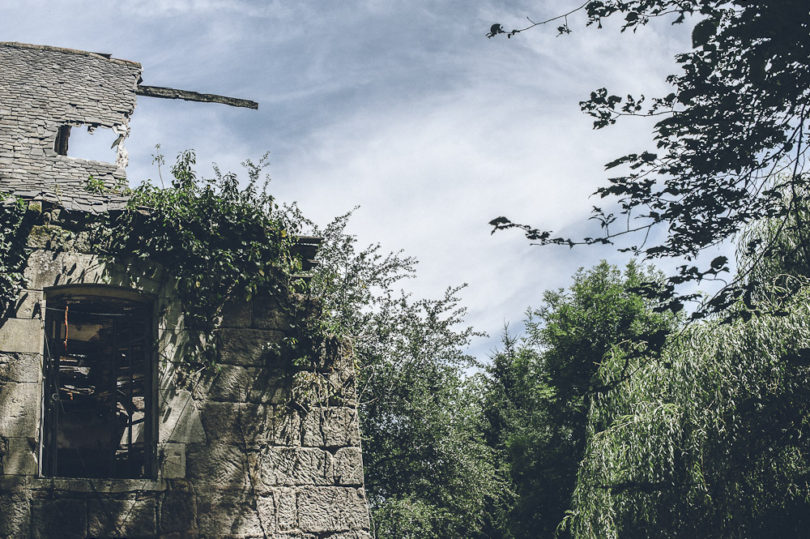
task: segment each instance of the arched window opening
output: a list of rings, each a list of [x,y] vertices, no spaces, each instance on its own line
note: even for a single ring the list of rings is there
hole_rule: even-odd
[[[133,293],[102,288],[69,287],[46,292],[44,421],[42,471],[45,476],[71,477],[145,478],[154,476],[155,415],[153,354],[152,304]]]

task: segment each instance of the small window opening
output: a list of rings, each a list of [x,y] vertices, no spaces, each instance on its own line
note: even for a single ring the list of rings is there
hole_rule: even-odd
[[[58,129],[54,145],[54,150],[57,154],[81,159],[99,161],[112,163],[116,162],[117,152],[116,148],[121,141],[123,137],[116,133],[112,128],[91,126],[80,126],[62,125]]]
[[[154,434],[153,370],[151,363],[151,321],[149,304],[120,298],[69,293],[47,298],[46,317],[46,352],[45,419],[43,433],[43,474],[49,476],[76,477],[144,478],[153,476]]]

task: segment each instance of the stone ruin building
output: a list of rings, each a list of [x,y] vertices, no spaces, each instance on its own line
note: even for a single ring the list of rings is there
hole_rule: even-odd
[[[255,108],[255,102],[141,85],[141,64],[90,52],[15,43],[0,43],[0,191],[20,196],[38,221],[28,236],[23,291],[0,323],[0,537],[223,537],[370,538],[352,365],[345,353],[323,375],[331,378],[341,398],[303,409],[288,405],[297,380],[265,357],[264,345],[284,338],[292,322],[270,297],[229,304],[212,339],[218,341],[218,370],[211,374],[182,372],[186,335],[181,308],[166,270],[146,262],[111,260],[93,253],[83,226],[85,216],[122,210],[126,197],[88,192],[85,183],[90,176],[109,185],[124,182],[127,156],[124,146],[137,95],[217,102]],[[83,128],[111,130],[118,137],[116,162],[91,161],[70,157],[70,132]]]

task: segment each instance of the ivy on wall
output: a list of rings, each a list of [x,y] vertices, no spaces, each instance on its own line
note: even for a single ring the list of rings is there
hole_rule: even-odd
[[[174,277],[178,296],[183,306],[184,326],[199,337],[190,339],[193,348],[184,355],[184,362],[216,370],[216,339],[209,338],[220,323],[227,303],[269,298],[293,321],[287,336],[281,343],[267,344],[269,356],[286,358],[299,370],[312,369],[323,360],[324,350],[333,346],[334,341],[319,315],[320,303],[309,298],[309,284],[301,276],[302,263],[294,248],[301,221],[281,209],[267,190],[269,178],[265,173],[267,155],[257,162],[245,161],[247,181],[242,187],[235,173],[223,173],[214,166],[214,178],[200,179],[195,172],[196,156],[192,150],[181,152],[172,168],[169,185],[158,186],[148,181],[133,189],[118,185],[108,188],[91,177],[86,181],[86,190],[98,194],[125,194],[130,198],[125,210],[96,215],[61,212],[57,227],[50,221],[59,210],[35,219],[25,219],[36,204],[8,197],[0,204],[0,312],[7,311],[23,286],[22,272],[26,259],[26,243],[44,238],[51,249],[72,249],[64,239],[86,236],[81,248],[119,260],[141,259],[156,263]],[[156,156],[161,185],[163,156]],[[63,229],[62,225],[85,232],[76,233]],[[29,238],[33,230],[40,232],[38,238]]]
[[[213,178],[199,179],[195,171],[196,155],[188,149],[180,154],[171,169],[170,186],[159,187],[147,181],[127,192],[130,201],[124,212],[106,214],[93,228],[93,250],[118,258],[134,257],[155,262],[168,270],[176,279],[177,292],[183,305],[186,328],[205,336],[217,328],[227,302],[272,297],[279,308],[293,320],[290,334],[279,344],[267,346],[274,356],[283,356],[300,368],[311,367],[324,339],[316,302],[306,301],[309,283],[298,277],[302,268],[300,256],[295,253],[296,237],[300,227],[298,222],[281,209],[267,189],[270,177],[263,173],[267,163],[267,155],[257,162],[246,160],[247,182],[242,188],[235,173],[222,173],[215,165]],[[186,359],[216,368],[216,340],[201,338],[199,348]],[[159,175],[163,158],[159,155],[156,159]]]
[[[0,319],[8,315],[10,309],[22,288],[22,272],[26,257],[24,248],[27,236],[25,229],[27,205],[21,199],[0,193]]]
[[[162,188],[147,182],[128,192],[130,199],[127,209],[119,214],[109,214],[96,229],[96,249],[117,257],[134,257],[151,260],[168,269],[177,279],[178,292],[187,312],[187,324],[209,330],[228,298],[251,299],[262,292],[279,296],[287,295],[293,283],[291,277],[302,267],[293,252],[295,225],[286,218],[266,189],[268,178],[259,186],[266,158],[257,163],[245,161],[248,172],[248,184],[241,190],[236,174],[223,174],[215,168],[215,178],[198,180],[193,167],[196,159],[193,151],[184,151],[171,169],[172,175],[171,186]]]

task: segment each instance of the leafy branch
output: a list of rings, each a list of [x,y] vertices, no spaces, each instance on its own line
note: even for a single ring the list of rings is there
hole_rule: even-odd
[[[805,223],[798,209],[806,207],[808,176],[804,171],[807,147],[803,139],[808,120],[805,113],[810,102],[810,41],[807,30],[810,17],[804,1],[792,0],[777,3],[728,0],[593,0],[576,9],[585,9],[589,26],[615,14],[624,15],[623,31],[631,27],[634,31],[656,17],[674,15],[674,25],[693,15],[702,17],[692,32],[692,50],[675,56],[682,72],[666,77],[673,90],[663,97],[653,98],[614,95],[601,87],[580,103],[581,110],[592,117],[595,130],[614,125],[620,117],[660,117],[653,130],[656,149],[627,154],[607,163],[605,169],[618,171],[594,194],[611,200],[627,225],[621,230],[610,229],[618,216],[595,206],[591,218],[599,222],[602,233],[594,237],[572,238],[500,217],[490,221],[494,231],[516,228],[538,245],[578,245],[611,244],[620,237],[629,237],[632,244],[621,249],[649,259],[665,257],[686,259],[670,279],[663,298],[676,310],[697,297],[677,294],[673,285],[710,280],[724,283],[721,291],[700,304],[695,316],[700,317],[719,312],[750,295],[756,283],[742,274],[729,282],[719,277],[730,270],[726,260],[718,256],[703,268],[694,262],[699,254],[764,220],[791,221],[800,227]],[[786,199],[773,180],[788,171],[791,198]],[[650,231],[661,228],[666,230],[665,240],[649,246]],[[778,242],[785,225],[777,228],[771,242]]]

